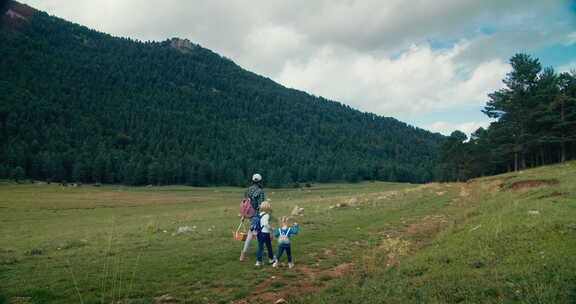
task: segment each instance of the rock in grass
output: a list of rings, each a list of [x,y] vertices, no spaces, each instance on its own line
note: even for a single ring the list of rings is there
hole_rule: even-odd
[[[330,209],[334,209],[343,208],[348,206],[347,203],[338,203],[334,205],[329,207]]]
[[[178,228],[178,233],[186,233],[191,232],[194,230],[191,227],[187,226],[182,226]]]
[[[358,199],[356,198],[351,198],[348,202],[347,204],[353,207],[356,207],[358,204]]]
[[[291,214],[291,216],[298,216],[302,215],[304,208],[301,208],[297,206],[295,206],[292,211]]]
[[[158,304],[159,303],[174,303],[178,300],[177,299],[169,294],[166,294],[155,298]]]

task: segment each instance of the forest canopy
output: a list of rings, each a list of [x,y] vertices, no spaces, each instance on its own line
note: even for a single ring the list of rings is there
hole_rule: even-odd
[[[108,35],[38,12],[25,26],[17,29],[0,28],[0,93],[0,178],[35,179],[59,182],[145,184],[244,185],[254,171],[262,173],[268,186],[284,186],[307,182],[316,182],[377,180],[420,183],[432,181],[443,136],[410,126],[395,119],[362,112],[339,103],[284,87],[266,78],[240,68],[234,62],[196,44],[176,38],[160,42],[142,42]]]

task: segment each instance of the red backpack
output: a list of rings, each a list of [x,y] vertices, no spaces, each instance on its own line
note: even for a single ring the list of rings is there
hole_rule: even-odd
[[[240,214],[245,218],[250,218],[255,214],[255,210],[252,205],[250,196],[249,196],[243,200],[240,205]]]

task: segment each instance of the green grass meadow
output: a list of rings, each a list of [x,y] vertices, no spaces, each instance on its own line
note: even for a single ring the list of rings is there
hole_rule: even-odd
[[[303,268],[329,270],[344,264],[351,265],[345,273],[337,277],[325,274],[312,279],[317,291],[306,293],[295,291],[283,296],[291,303],[576,303],[576,161],[563,164],[474,180],[465,184],[454,183],[418,185],[375,182],[316,185],[301,189],[264,189],[273,206],[273,225],[296,206],[304,208],[303,215],[292,219],[300,224],[303,233],[294,238],[293,253],[296,265],[293,270],[254,267],[256,245],[253,241],[249,262],[238,262],[241,242],[233,240],[231,233],[239,224],[238,208],[244,189],[227,187],[136,187],[83,185],[79,187],[65,187],[55,184],[16,184],[0,181],[0,303],[228,303],[256,299],[260,293],[291,291],[292,282],[311,280]],[[264,290],[257,288],[272,277],[282,277]],[[178,227],[191,226],[192,232],[178,233]]]
[[[226,303],[250,295],[254,287],[270,276],[271,269],[254,269],[256,242],[251,246],[251,262],[239,263],[238,258],[242,242],[232,240],[231,233],[239,223],[238,208],[244,189],[224,187],[199,188],[182,186],[164,187],[83,186],[75,188],[49,184],[14,184],[6,182],[0,184],[0,293],[6,302],[19,300],[30,303],[156,303],[155,297],[169,294],[181,303]],[[315,264],[321,260],[329,260],[322,264],[327,267],[355,258],[361,248],[357,240],[365,239],[369,229],[376,231],[385,224],[387,218],[412,213],[403,206],[415,203],[386,201],[385,208],[368,207],[329,209],[329,206],[348,201],[350,197],[367,200],[381,192],[401,190],[415,186],[405,184],[363,183],[352,185],[318,185],[302,189],[265,189],[267,198],[272,201],[274,218],[289,214],[295,205],[304,208],[303,216],[294,219],[302,226],[303,234],[295,239],[294,252],[296,264]],[[323,256],[326,248],[342,249],[332,256]],[[193,232],[177,233],[180,226],[192,226]]]
[[[473,180],[463,186],[459,198],[454,201],[454,209],[448,212],[451,218],[448,225],[424,248],[406,253],[392,267],[358,267],[344,280],[340,280],[321,293],[298,299],[301,303],[576,303],[576,161],[562,164]],[[374,257],[370,264],[381,266],[390,261],[390,248],[382,246],[372,249]]]

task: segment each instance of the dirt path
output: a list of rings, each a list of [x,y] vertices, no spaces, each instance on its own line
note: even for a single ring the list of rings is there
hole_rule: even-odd
[[[264,303],[276,304],[289,303],[289,297],[314,293],[326,287],[322,282],[342,277],[349,271],[353,271],[354,265],[358,263],[344,263],[330,269],[321,269],[320,261],[312,267],[305,265],[298,265],[293,269],[288,269],[285,264],[277,270],[266,270],[269,274],[267,280],[255,287],[250,296],[233,302],[237,304]],[[382,267],[390,267],[395,264],[395,260],[401,256],[401,247],[409,248],[410,251],[418,250],[427,246],[432,238],[448,225],[450,219],[445,215],[431,215],[421,218],[401,231],[388,231],[389,239],[384,239],[381,247],[366,250],[366,257],[359,257],[360,264],[365,264],[367,260],[374,258],[369,256],[376,254],[384,255],[387,262],[381,263]],[[406,237],[414,240],[415,236],[419,241],[413,242],[403,241]],[[285,275],[298,275],[298,279],[285,278]],[[280,287],[275,289],[275,285]]]
[[[329,280],[340,277],[351,267],[352,263],[343,263],[331,269],[325,269],[315,268],[321,266],[318,262],[314,268],[303,265],[299,265],[292,269],[287,269],[287,265],[281,265],[277,271],[270,271],[271,276],[264,282],[253,289],[252,295],[234,302],[236,304],[261,303],[288,303],[286,299],[288,295],[295,295],[310,294],[323,288],[318,282],[322,280]],[[287,279],[284,275],[287,274],[299,275],[298,280]],[[273,288],[274,285],[283,286],[279,288]]]

